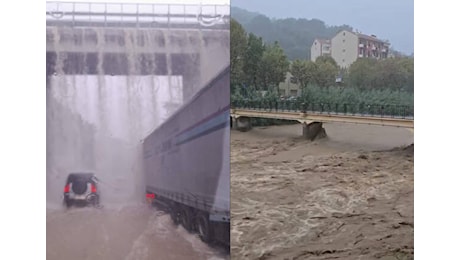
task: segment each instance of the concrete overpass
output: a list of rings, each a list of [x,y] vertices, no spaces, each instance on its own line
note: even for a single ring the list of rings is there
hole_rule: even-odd
[[[139,142],[177,108],[189,99],[222,69],[228,65],[230,44],[229,22],[230,6],[96,3],[46,2],[46,42],[47,152],[47,200],[56,202],[62,192],[62,184],[70,171],[90,169],[111,182],[122,181],[125,189],[110,196],[109,200],[118,203],[143,197],[144,191],[136,188],[143,176],[139,153]]]
[[[46,18],[47,54],[47,76],[55,74],[76,75],[182,75],[184,84],[184,100],[198,91],[200,87],[208,81],[223,68],[225,62],[216,62],[216,60],[229,60],[230,38],[229,32],[230,8],[225,5],[191,5],[112,3],[93,3],[47,2]]]

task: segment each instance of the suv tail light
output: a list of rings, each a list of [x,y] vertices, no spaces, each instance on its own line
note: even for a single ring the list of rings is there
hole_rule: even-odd
[[[96,193],[97,191],[97,189],[95,185],[93,184],[91,184],[91,191],[92,193]]]
[[[69,193],[70,191],[70,184],[67,184],[64,188],[64,193]]]
[[[155,194],[153,193],[146,193],[146,199],[147,203],[151,204],[155,198]]]

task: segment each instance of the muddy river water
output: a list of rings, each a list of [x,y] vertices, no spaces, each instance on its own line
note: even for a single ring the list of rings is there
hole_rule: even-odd
[[[231,207],[232,217],[231,246],[232,259],[413,259],[414,227],[413,213],[414,179],[413,132],[406,129],[377,126],[330,123],[324,125],[329,137],[313,142],[300,139],[302,129],[300,125],[278,126],[255,128],[245,133],[232,131],[231,164]]]

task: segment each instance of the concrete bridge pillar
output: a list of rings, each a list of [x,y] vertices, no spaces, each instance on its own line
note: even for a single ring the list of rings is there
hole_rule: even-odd
[[[232,124],[237,130],[244,132],[249,131],[252,127],[251,121],[249,117],[238,117],[233,119],[234,120]]]
[[[322,122],[313,122],[308,124],[305,122],[301,125],[303,125],[303,137],[312,141],[316,139],[318,139],[323,138],[327,136],[324,128],[323,127]]]

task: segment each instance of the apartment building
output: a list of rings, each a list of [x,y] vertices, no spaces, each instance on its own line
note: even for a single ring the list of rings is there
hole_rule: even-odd
[[[388,58],[389,47],[390,43],[379,39],[374,35],[367,35],[356,32],[351,32],[344,29],[331,39],[331,55],[340,67],[345,68],[349,67],[351,64],[359,58],[368,58],[383,59]]]
[[[316,61],[317,57],[324,56],[330,56],[331,54],[331,41],[326,39],[315,39],[311,47],[310,53],[311,61]]]
[[[295,78],[294,78],[290,72],[286,72],[286,77],[284,82],[280,82],[279,87],[279,94],[286,97],[296,97],[300,95],[301,91],[300,86]]]

